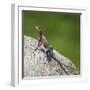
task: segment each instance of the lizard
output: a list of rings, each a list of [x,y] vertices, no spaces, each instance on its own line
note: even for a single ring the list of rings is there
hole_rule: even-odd
[[[48,60],[48,61],[52,61],[50,60],[53,59],[57,62],[58,62],[61,67],[66,74],[69,75],[69,73],[65,70],[63,66],[60,62],[59,59],[58,61],[53,52],[53,47],[51,46],[49,46],[48,42],[42,30],[39,26],[35,26],[35,28],[39,35],[38,41],[38,45],[37,46],[34,50],[35,51],[39,48],[37,47],[41,47],[44,53],[46,53]]]

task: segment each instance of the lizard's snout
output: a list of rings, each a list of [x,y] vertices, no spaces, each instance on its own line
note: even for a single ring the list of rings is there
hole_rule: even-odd
[[[39,26],[35,26],[35,28],[39,33],[40,31],[40,27]]]
[[[36,30],[40,29],[39,26],[35,26],[35,29],[38,29]]]

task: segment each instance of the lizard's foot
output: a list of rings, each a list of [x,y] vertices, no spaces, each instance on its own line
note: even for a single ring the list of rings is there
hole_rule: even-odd
[[[38,49],[36,48],[33,50],[36,51]]]
[[[51,58],[47,57],[48,62],[52,61],[51,60]]]

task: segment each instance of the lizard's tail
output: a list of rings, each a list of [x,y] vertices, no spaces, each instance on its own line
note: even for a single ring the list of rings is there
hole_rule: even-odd
[[[64,68],[61,62],[57,60],[53,55],[52,57],[57,63],[58,61],[58,63],[63,70],[67,75],[70,75]]]

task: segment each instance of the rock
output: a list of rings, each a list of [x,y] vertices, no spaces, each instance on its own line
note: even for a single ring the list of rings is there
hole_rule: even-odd
[[[48,76],[56,76],[67,75],[59,64],[59,63],[52,59],[50,62],[48,62],[46,54],[44,53],[40,50],[39,49],[35,51],[34,50],[36,47],[38,43],[39,42],[35,39],[27,36],[24,36],[24,77],[33,77]],[[69,75],[78,75],[79,73],[79,72],[76,68],[74,64],[67,58],[62,55],[55,50],[53,51],[57,59],[59,60],[66,72],[68,72]]]

